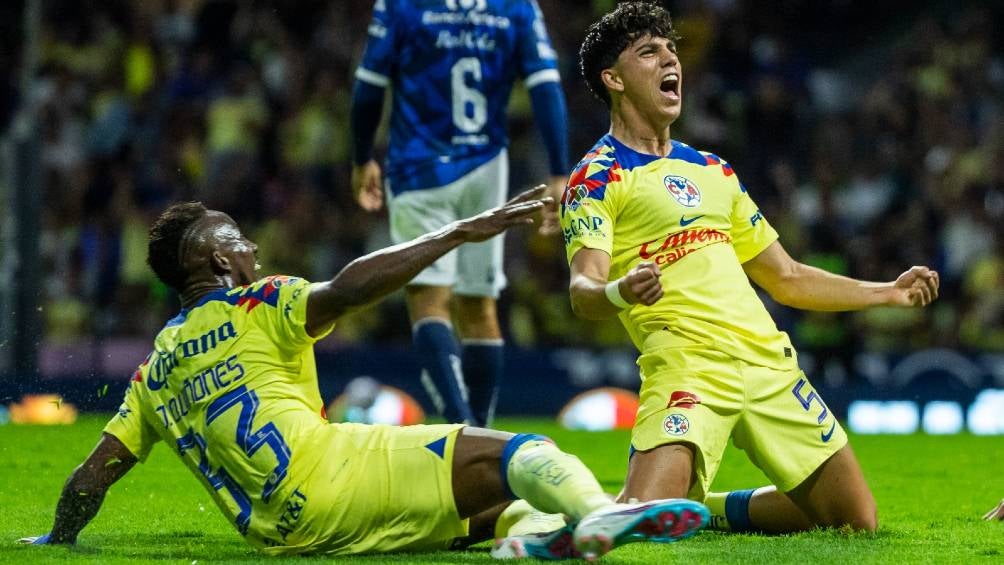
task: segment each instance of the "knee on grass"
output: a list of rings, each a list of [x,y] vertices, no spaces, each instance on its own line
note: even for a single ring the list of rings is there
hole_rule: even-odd
[[[871,504],[835,512],[830,515],[821,517],[817,524],[822,527],[826,527],[840,529],[846,529],[856,532],[873,533],[877,530],[879,522],[878,521],[877,509],[874,504]]]

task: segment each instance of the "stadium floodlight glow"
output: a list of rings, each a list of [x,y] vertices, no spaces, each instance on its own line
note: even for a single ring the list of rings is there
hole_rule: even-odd
[[[959,433],[963,430],[964,422],[964,416],[962,407],[959,403],[952,401],[931,401],[925,406],[922,419],[922,428],[926,433],[934,435],[950,435]]]
[[[1004,433],[1004,390],[994,389],[988,389],[980,392],[968,410],[967,423],[970,432],[979,435],[995,435]]]
[[[848,410],[848,426],[852,432],[863,434],[910,434],[915,432],[918,428],[920,420],[920,412],[917,403],[912,401],[888,401],[858,400],[850,403]]]
[[[881,423],[882,402],[878,401],[862,400],[857,400],[850,403],[848,409],[848,426],[852,432],[862,434],[877,434],[882,432]]]
[[[890,401],[885,403],[885,409],[883,413],[883,428],[886,433],[897,434],[910,434],[916,432],[919,426],[920,420],[920,413],[918,403],[911,401]]]

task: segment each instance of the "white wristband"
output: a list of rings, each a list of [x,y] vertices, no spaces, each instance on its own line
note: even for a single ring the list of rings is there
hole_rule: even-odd
[[[622,296],[619,289],[619,279],[608,283],[605,287],[605,294],[610,303],[621,309],[628,308],[630,305]]]

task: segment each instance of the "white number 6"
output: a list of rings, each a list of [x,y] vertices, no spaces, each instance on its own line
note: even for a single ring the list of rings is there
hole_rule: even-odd
[[[457,128],[466,133],[475,133],[481,130],[487,120],[486,107],[486,98],[480,91],[467,85],[467,75],[469,74],[475,83],[480,83],[482,79],[481,64],[480,60],[474,57],[466,57],[456,61],[451,70],[452,104],[452,113],[453,121]],[[471,114],[468,113],[468,103],[472,108]]]

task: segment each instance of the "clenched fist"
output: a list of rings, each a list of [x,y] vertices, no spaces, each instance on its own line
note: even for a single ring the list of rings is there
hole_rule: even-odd
[[[648,306],[655,304],[664,294],[660,278],[661,273],[660,268],[653,262],[642,262],[633,267],[626,275],[619,280],[618,288],[623,299],[630,304],[642,304]]]
[[[894,294],[892,300],[892,305],[905,306],[926,306],[935,300],[938,296],[940,281],[938,273],[924,266],[913,266],[907,271],[901,274],[894,283]]]

